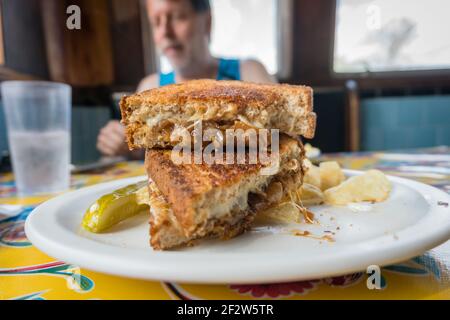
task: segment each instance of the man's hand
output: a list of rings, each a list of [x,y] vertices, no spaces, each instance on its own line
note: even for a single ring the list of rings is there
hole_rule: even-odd
[[[103,155],[110,156],[130,156],[130,152],[127,145],[125,141],[125,133],[124,128],[118,120],[109,121],[107,125],[101,129],[97,139],[97,148]]]

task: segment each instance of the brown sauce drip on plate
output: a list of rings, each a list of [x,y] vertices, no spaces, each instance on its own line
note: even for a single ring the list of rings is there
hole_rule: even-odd
[[[312,234],[308,231],[296,230],[292,230],[292,234],[296,236],[301,236],[319,240],[325,240],[323,241],[333,242],[335,241],[333,237],[330,235],[325,235],[320,237]]]

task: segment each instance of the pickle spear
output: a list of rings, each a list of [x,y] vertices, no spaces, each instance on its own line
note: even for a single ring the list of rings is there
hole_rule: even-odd
[[[99,198],[87,209],[82,222],[82,227],[90,232],[99,233],[104,231],[120,222],[141,212],[148,209],[149,206],[147,184],[146,180],[141,182],[135,183],[114,191]]]

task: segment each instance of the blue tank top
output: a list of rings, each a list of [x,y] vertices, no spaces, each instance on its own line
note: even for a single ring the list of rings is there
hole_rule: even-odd
[[[218,67],[217,80],[241,80],[240,71],[240,61],[237,59],[226,59],[220,58]],[[163,86],[175,83],[175,74],[173,71],[169,73],[159,73],[159,86]]]

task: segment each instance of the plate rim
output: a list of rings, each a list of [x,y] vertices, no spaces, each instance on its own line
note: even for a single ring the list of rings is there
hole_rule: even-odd
[[[51,211],[54,205],[54,217],[59,203],[71,197],[81,196],[92,190],[129,184],[147,178],[147,176],[140,176],[105,182],[82,188],[53,198],[37,206],[30,214],[25,222],[25,233],[34,246],[51,257],[94,271],[124,277],[160,281],[167,281],[212,284],[225,283],[263,283],[307,280],[334,276],[356,272],[361,272],[361,266],[377,265],[382,266],[406,260],[422,253],[446,241],[450,236],[450,219],[446,219],[447,223],[441,224],[431,231],[420,233],[414,239],[410,237],[399,241],[384,243],[383,250],[389,251],[381,253],[370,246],[384,240],[388,240],[392,235],[379,236],[362,242],[340,245],[338,253],[332,253],[316,256],[313,263],[303,262],[302,271],[295,262],[289,265],[281,259],[271,259],[270,268],[260,268],[254,271],[254,265],[249,258],[239,262],[239,272],[228,270],[224,262],[237,254],[232,253],[210,254],[211,258],[208,262],[208,269],[215,268],[215,274],[202,272],[195,268],[197,258],[202,257],[207,253],[165,251],[157,252],[150,250],[146,252],[141,249],[123,248],[95,242],[97,249],[93,251],[83,250],[89,248],[84,244],[93,240],[77,235],[83,239],[79,247],[70,247],[69,251],[66,246],[50,235],[45,235],[35,227],[36,215]],[[428,189],[433,194],[437,194],[443,198],[438,200],[450,202],[450,195],[439,189],[417,181],[388,175],[388,179],[392,182],[403,184],[413,189],[423,195],[422,189]],[[349,170],[344,169],[344,173],[348,176],[363,174],[365,171]],[[180,273],[178,261],[180,257],[184,259],[183,272]],[[133,258],[136,264],[127,263],[122,255]],[[312,266],[318,263],[322,263],[322,271],[318,272]],[[429,211],[444,209],[433,206],[425,199],[429,205]],[[399,231],[400,234],[417,225],[418,222]],[[355,247],[362,246],[370,247],[355,251]],[[335,259],[333,264],[325,263],[328,259]],[[152,264],[152,259],[160,259],[159,263]],[[248,256],[257,257],[262,253],[255,253]],[[115,252],[121,254],[118,256],[110,255]],[[274,274],[274,269],[283,271]],[[135,254],[141,255],[137,261]],[[356,260],[349,263],[349,259]]]

